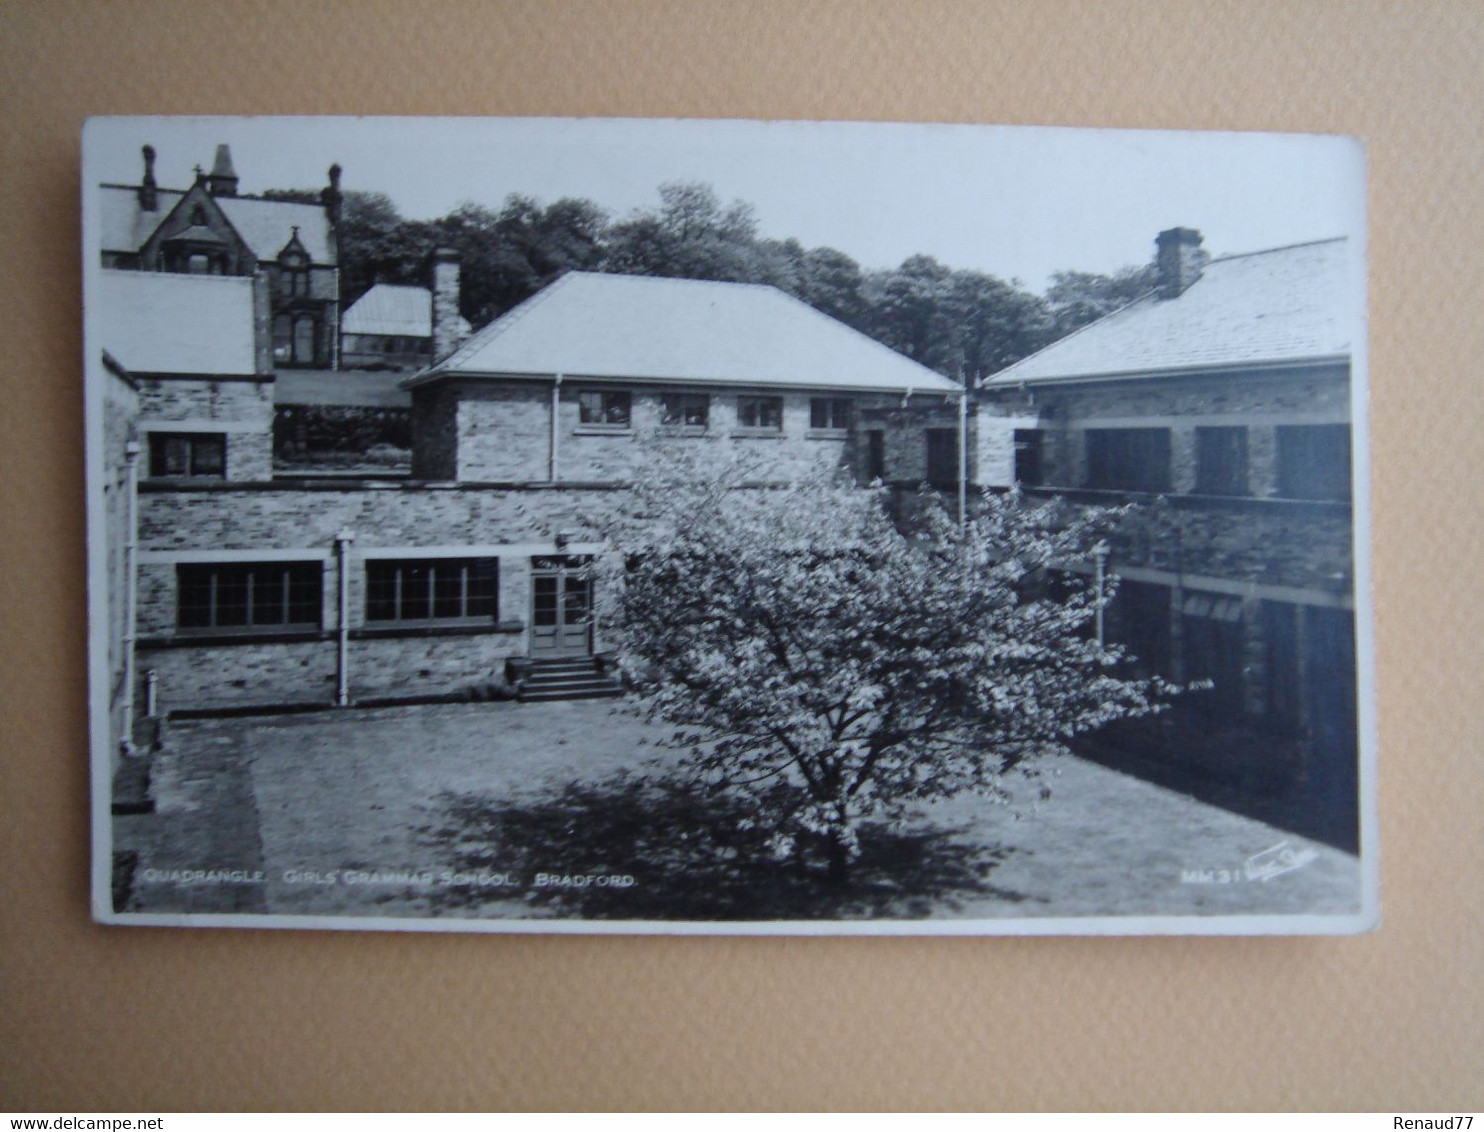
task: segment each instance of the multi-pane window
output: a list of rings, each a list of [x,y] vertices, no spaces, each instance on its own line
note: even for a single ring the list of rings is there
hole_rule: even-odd
[[[1147,492],[1166,492],[1170,486],[1170,430],[1166,428],[1130,428],[1126,429],[1089,429],[1086,433],[1087,472],[1085,486],[1090,488]]]
[[[1349,425],[1280,426],[1276,429],[1279,494],[1287,499],[1348,500],[1351,495],[1351,443]]]
[[[693,429],[706,429],[709,421],[709,396],[702,394],[665,394],[662,401],[662,425],[670,427]]]
[[[817,430],[845,430],[850,427],[852,402],[847,398],[829,398],[817,397],[811,399],[811,428]]]
[[[177,627],[184,632],[244,632],[319,628],[321,623],[322,589],[322,564],[318,562],[256,562],[215,564],[181,564],[177,566],[178,599],[177,606]]]
[[[1248,491],[1248,462],[1247,431],[1245,427],[1199,427],[1195,430],[1196,450],[1196,476],[1195,491],[1200,494],[1221,495],[1245,495]]]
[[[580,423],[585,426],[628,428],[631,422],[631,393],[624,391],[610,391],[589,390],[578,393]]]
[[[493,622],[497,614],[498,567],[495,558],[377,560],[367,561],[366,619],[368,623],[423,624]]]
[[[783,399],[778,397],[744,396],[738,398],[737,411],[737,423],[740,428],[760,430],[781,431],[783,414]]]
[[[153,477],[200,477],[221,478],[225,476],[226,454],[226,439],[224,434],[199,433],[169,433],[151,432],[150,437],[150,457],[149,474]]]

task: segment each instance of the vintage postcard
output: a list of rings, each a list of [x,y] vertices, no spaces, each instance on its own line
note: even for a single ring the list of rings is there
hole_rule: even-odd
[[[801,122],[157,117],[92,119],[82,141],[95,917],[111,924],[569,932],[1030,934],[1359,932],[1378,923],[1366,435],[1364,151],[1353,139],[1318,136]]]

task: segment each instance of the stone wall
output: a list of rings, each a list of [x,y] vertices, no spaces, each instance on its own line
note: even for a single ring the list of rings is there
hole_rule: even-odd
[[[730,391],[665,389],[636,386],[621,389],[632,396],[629,428],[586,425],[581,422],[580,395],[585,389],[621,391],[613,385],[586,385],[576,380],[564,382],[560,389],[556,462],[557,480],[573,482],[615,482],[629,478],[635,466],[634,439],[664,434],[684,443],[722,444],[761,456],[761,476],[784,478],[818,465],[851,466],[863,456],[857,447],[863,419],[894,401],[878,396],[852,397],[857,425],[851,430],[816,430],[811,427],[811,393],[765,393],[783,398],[783,429],[771,434],[738,427],[738,394]],[[551,382],[514,381],[443,383],[413,391],[413,477],[489,483],[537,483],[549,481],[552,471]],[[701,430],[668,428],[662,424],[665,393],[706,393],[709,397],[707,428]],[[887,458],[902,467],[904,475],[923,474],[920,424],[915,447],[894,428],[889,448],[901,447],[902,456]],[[956,423],[956,407],[948,412],[949,427]]]
[[[170,377],[141,379],[139,399],[139,427],[145,451],[140,475],[148,476],[148,432],[222,433],[226,435],[226,476],[229,481],[258,481],[272,478],[273,380],[215,380]]]
[[[1043,471],[1045,483],[1074,488],[1085,486],[1087,478],[1086,430],[1092,428],[1169,428],[1171,433],[1171,490],[1186,494],[1196,487],[1196,428],[1215,426],[1247,428],[1249,493],[1263,499],[1277,493],[1275,428],[1287,424],[1337,424],[1350,422],[1348,367],[1326,365],[1295,373],[1239,372],[1213,377],[1176,376],[1096,383],[1050,384],[1028,390],[993,390],[986,394],[981,411],[1003,416],[1034,415],[1043,434]],[[1000,428],[1029,427],[1025,421]]]

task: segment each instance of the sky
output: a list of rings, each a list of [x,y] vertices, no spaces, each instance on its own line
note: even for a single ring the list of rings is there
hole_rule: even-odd
[[[241,192],[324,186],[331,162],[343,166],[342,189],[384,192],[409,219],[435,219],[467,199],[497,208],[511,192],[547,203],[564,196],[589,197],[618,218],[658,204],[658,185],[677,180],[709,182],[725,203],[740,198],[755,207],[761,235],[838,248],[868,268],[893,267],[912,254],[928,253],[951,267],[980,270],[1042,291],[1056,270],[1108,272],[1151,260],[1157,232],[1175,226],[1199,228],[1212,255],[1230,254],[1343,235],[1364,237],[1364,154],[1354,139],[1315,135],[900,124],[609,119],[222,118],[92,118],[84,133],[84,184],[139,182],[144,143],[157,150],[156,176],[161,187],[187,187],[197,164],[210,168],[217,143],[230,143]]]

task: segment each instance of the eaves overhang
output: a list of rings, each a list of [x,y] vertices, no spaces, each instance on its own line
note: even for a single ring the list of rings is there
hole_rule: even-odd
[[[398,384],[401,389],[411,390],[444,382],[555,381],[559,376],[563,383],[569,382],[681,387],[690,388],[701,387],[748,391],[773,389],[796,392],[874,394],[890,397],[900,397],[904,395],[954,397],[962,395],[962,388],[952,383],[944,386],[822,384],[697,377],[538,372],[508,372],[465,370],[444,370],[435,368],[408,377]]]

